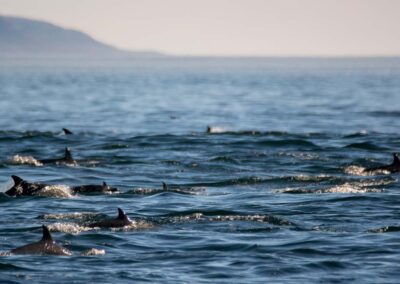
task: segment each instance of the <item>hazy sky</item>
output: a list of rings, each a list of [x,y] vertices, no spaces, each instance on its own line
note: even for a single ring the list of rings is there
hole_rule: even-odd
[[[277,55],[281,56],[294,55],[318,56],[351,55],[400,55],[400,0],[0,0],[0,15],[15,15],[45,20],[66,27],[81,30],[104,42],[122,48],[134,50],[156,50],[173,54],[194,55]]]

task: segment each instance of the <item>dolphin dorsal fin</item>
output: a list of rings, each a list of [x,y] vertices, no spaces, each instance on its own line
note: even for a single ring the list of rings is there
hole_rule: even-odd
[[[126,215],[124,211],[120,208],[118,208],[118,215],[117,219],[119,219],[124,220],[126,217]]]
[[[66,147],[65,150],[65,154],[64,159],[69,160],[73,160],[72,155],[70,148]]]
[[[103,188],[107,188],[108,186],[106,182],[104,180],[102,184]]]
[[[13,175],[11,176],[13,180],[15,185],[19,185],[22,181],[23,183],[23,179],[15,175]]]
[[[49,231],[48,227],[44,225],[42,225],[43,233],[42,241],[53,241],[53,240]]]
[[[166,183],[164,182],[162,182],[163,188],[164,191],[168,191],[168,187]]]
[[[396,165],[400,165],[400,160],[397,154],[398,153],[393,153],[393,164]]]
[[[65,135],[72,135],[73,134],[70,130],[66,128],[62,128],[63,131]]]

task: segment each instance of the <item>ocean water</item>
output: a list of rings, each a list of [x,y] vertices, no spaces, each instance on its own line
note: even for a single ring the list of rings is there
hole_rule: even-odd
[[[0,65],[0,192],[13,185],[10,175],[17,175],[29,181],[53,184],[53,188],[44,195],[14,198],[0,193],[0,283],[130,283],[134,282],[167,283],[399,283],[400,210],[399,175],[382,172],[364,173],[363,168],[392,163],[392,152],[400,152],[400,58],[330,59],[296,59],[162,58],[153,60],[80,62],[66,61],[2,61]],[[8,255],[8,250],[41,239],[41,224],[48,225],[56,242],[73,251],[73,256]],[[87,221],[117,216],[117,207],[123,208],[136,224],[120,230],[92,229],[85,227]],[[64,190],[71,185],[100,184],[104,181],[121,190],[119,194],[68,195]],[[70,147],[78,165],[39,165],[35,159],[61,157],[65,147]],[[68,127],[74,134],[65,136],[61,130]],[[168,190],[162,190],[162,181],[168,184]]]

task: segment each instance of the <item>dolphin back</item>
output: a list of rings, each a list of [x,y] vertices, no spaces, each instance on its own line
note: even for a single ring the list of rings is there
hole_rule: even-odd
[[[67,249],[63,247],[56,244],[52,238],[50,233],[48,227],[43,225],[42,228],[43,232],[43,236],[41,240],[37,242],[25,245],[14,249],[9,252],[15,254],[29,254],[50,255],[60,255],[69,256],[73,254]]]

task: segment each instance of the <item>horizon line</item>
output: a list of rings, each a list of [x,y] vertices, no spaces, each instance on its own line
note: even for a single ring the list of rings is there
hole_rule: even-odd
[[[239,54],[223,54],[219,53],[215,54],[210,53],[181,53],[169,52],[153,48],[143,49],[132,49],[120,47],[112,43],[106,42],[98,39],[87,32],[82,30],[58,24],[51,21],[36,18],[17,15],[13,15],[0,13],[0,17],[7,17],[40,22],[52,25],[63,29],[82,33],[101,44],[107,45],[120,51],[134,53],[156,53],[162,56],[170,57],[191,58],[241,58],[246,59],[267,58],[274,59],[272,58],[283,59],[299,58],[306,59],[333,59],[370,58],[396,58],[400,57],[400,53],[396,54],[381,54],[377,53],[363,54],[341,53],[333,54],[329,53],[301,54],[290,53],[286,54],[245,54],[247,53]]]

